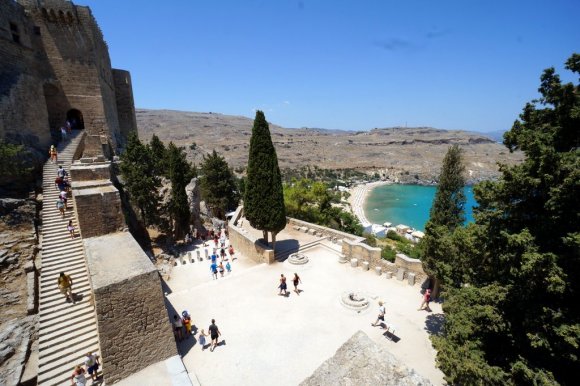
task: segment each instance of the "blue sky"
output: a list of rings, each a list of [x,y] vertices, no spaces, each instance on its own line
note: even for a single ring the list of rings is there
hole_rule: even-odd
[[[540,74],[544,68],[554,66],[567,82],[575,79],[563,70],[563,63],[574,52],[580,52],[580,0],[524,1],[437,1],[393,0],[371,1],[337,0],[140,1],[76,0],[77,5],[90,5],[108,43],[113,67],[131,71],[136,107],[159,108],[204,112],[208,111],[252,117],[254,109],[263,109],[269,121],[287,127],[316,127],[332,129],[358,130],[405,125],[483,131],[509,129],[526,102],[536,97]]]

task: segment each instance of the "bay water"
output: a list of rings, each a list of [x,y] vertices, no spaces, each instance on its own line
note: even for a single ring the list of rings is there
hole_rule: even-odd
[[[407,185],[403,184],[392,184],[375,187],[368,195],[364,205],[365,214],[367,218],[371,223],[382,224],[385,222],[390,222],[395,226],[399,224],[404,224],[419,230],[424,231],[425,225],[429,218],[429,214],[436,191],[436,186]],[[465,188],[466,202],[465,215],[467,223],[473,221],[472,209],[476,204],[471,186]]]

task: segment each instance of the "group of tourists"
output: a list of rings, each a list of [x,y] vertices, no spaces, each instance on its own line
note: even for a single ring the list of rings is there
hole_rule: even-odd
[[[183,310],[181,318],[176,314],[174,315],[173,328],[176,340],[180,342],[193,336],[192,327],[192,321],[191,316],[187,310]],[[215,323],[215,319],[212,319],[209,327],[208,328],[208,333],[205,333],[205,329],[201,329],[197,337],[197,341],[203,352],[207,348],[206,337],[211,337],[210,351],[213,351],[218,344],[219,337],[221,336],[221,332]]]
[[[278,287],[279,291],[278,295],[284,296],[288,296],[286,278],[283,273],[281,275]],[[302,282],[301,279],[297,273],[294,273],[294,276],[292,280],[294,287],[294,292],[298,295],[300,295],[301,290],[298,289],[298,285]]]
[[[77,365],[74,370],[72,374],[70,379],[73,386],[82,386],[86,385],[87,380],[86,375],[88,373],[94,384],[98,379],[98,370],[100,366],[99,356],[95,353],[89,351],[85,356],[83,365]]]

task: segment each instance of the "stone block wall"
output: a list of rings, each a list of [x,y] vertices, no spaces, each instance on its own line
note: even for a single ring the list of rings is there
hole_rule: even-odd
[[[124,218],[121,206],[121,202],[118,190],[114,187],[110,181],[91,181],[87,182],[73,182],[72,186],[76,209],[76,213],[80,232],[83,238],[89,238],[119,231],[125,226]]]
[[[350,240],[354,242],[359,242],[365,240],[365,238],[357,236],[330,228],[314,224],[304,221],[289,217],[287,217],[288,224],[292,226],[306,227],[307,228],[316,230],[316,232],[322,234],[322,237],[326,237],[335,238],[338,240]]]
[[[106,147],[116,151],[126,134],[122,132],[118,116],[123,115],[123,130],[136,129],[133,101],[130,78],[126,72],[120,71],[118,76],[128,81],[118,83],[121,90],[117,90],[107,46],[100,29],[89,8],[63,0],[19,0],[19,1],[0,1],[0,138],[34,147],[42,151],[60,138],[58,130],[69,116],[76,115],[84,128],[92,136],[105,137]],[[95,155],[102,154],[103,144],[99,141],[87,141],[87,150]],[[121,100],[118,104],[117,95]]]
[[[423,266],[421,260],[415,259],[409,257],[404,254],[396,254],[395,263],[394,263],[397,268],[401,268],[405,269],[405,279],[408,273],[415,273],[416,277],[416,282],[421,283],[426,280],[428,276],[423,269]]]
[[[150,365],[164,360],[178,354],[170,321],[167,314],[159,275],[155,267],[131,235],[127,231],[83,240],[94,297],[103,365],[103,375],[106,383],[111,384],[139,371]]]
[[[101,180],[105,180],[109,181],[111,178],[111,163],[109,162],[81,163],[79,160],[71,166],[70,171],[71,177],[73,181],[77,182],[84,181]]]
[[[342,245],[342,252],[344,256],[348,259],[355,258],[359,260],[359,264],[361,261],[365,261],[369,262],[369,267],[372,271],[377,266],[384,267],[384,261],[381,257],[381,248],[372,247],[360,242],[355,242],[344,238]]]
[[[269,247],[263,244],[257,239],[246,233],[246,231],[240,226],[239,221],[242,216],[243,207],[239,206],[228,224],[228,227],[230,244],[234,246],[234,249],[258,263],[263,263],[270,264],[276,261],[274,251]]]

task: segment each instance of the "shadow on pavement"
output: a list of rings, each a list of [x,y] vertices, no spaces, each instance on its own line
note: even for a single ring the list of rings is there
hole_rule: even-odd
[[[442,335],[443,326],[445,317],[441,312],[437,314],[430,314],[426,317],[425,328],[429,334],[438,336]]]

